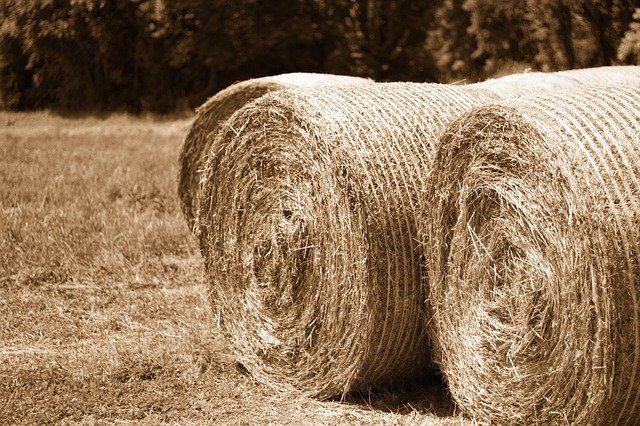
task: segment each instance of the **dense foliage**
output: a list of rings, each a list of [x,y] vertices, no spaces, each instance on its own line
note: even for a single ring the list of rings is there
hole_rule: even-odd
[[[116,110],[165,112],[200,104],[207,97],[236,80],[291,71],[313,71],[367,76],[380,80],[434,81],[474,80],[525,68],[553,70],[622,63],[638,63],[640,58],[640,13],[633,14],[640,5],[640,0],[386,0],[291,0],[287,2],[247,0],[0,0],[0,107],[13,109],[50,108],[66,111],[107,111]]]

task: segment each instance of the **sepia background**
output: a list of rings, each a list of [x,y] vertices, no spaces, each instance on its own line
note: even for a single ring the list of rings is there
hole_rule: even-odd
[[[354,75],[381,81],[474,82],[523,70],[550,71],[640,62],[640,3],[636,0],[595,1],[543,0],[442,0],[438,1],[320,0],[263,1],[251,0],[0,0],[0,424],[458,424],[470,422],[458,413],[443,384],[437,381],[400,389],[388,389],[350,395],[343,401],[321,401],[259,385],[230,355],[210,305],[200,252],[183,216],[177,196],[178,154],[193,120],[193,109],[231,83],[255,77],[300,71]]]
[[[277,1],[237,0],[1,0],[0,5],[0,107],[14,109],[48,108],[70,111],[111,111],[116,110],[166,112],[195,107],[209,96],[236,81],[253,77],[298,71],[356,75],[382,81],[470,82],[525,69],[549,71],[622,63],[637,64],[640,57],[640,14],[633,15],[638,1],[560,0],[417,0],[393,1],[369,0],[305,0]]]

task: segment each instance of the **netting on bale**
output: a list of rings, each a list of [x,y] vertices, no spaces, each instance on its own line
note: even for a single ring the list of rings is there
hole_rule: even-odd
[[[425,295],[414,214],[420,209],[434,142],[446,124],[461,113],[497,97],[488,92],[461,87],[431,84],[383,83],[368,86],[286,90],[270,93],[242,108],[227,121],[212,144],[203,180],[203,200],[199,216],[201,244],[214,307],[237,358],[258,380],[277,388],[295,388],[310,396],[324,398],[377,386],[403,383],[430,374],[429,346],[422,325]]]
[[[624,66],[607,66],[603,67],[579,69],[563,71],[554,73],[565,75],[582,84],[589,85],[604,85],[627,84],[639,84],[640,76],[640,66],[634,65],[626,65]]]
[[[209,151],[207,135],[211,132],[215,133],[228,117],[248,102],[272,91],[296,87],[310,87],[328,85],[355,85],[372,83],[371,80],[356,77],[326,74],[306,73],[290,73],[242,81],[232,85],[214,95],[198,108],[195,119],[184,141],[179,157],[178,193],[181,201],[182,210],[190,228],[196,232],[194,225],[199,203],[199,192],[200,172],[205,163],[204,154]]]
[[[503,95],[504,98],[512,98],[530,96],[537,93],[568,89],[581,86],[590,85],[615,84],[635,84],[640,85],[640,66],[606,66],[600,67],[554,72],[526,72],[513,74],[469,85],[476,87],[487,89]]]
[[[431,323],[437,361],[461,410],[477,420],[503,424],[592,424],[637,423],[640,415],[640,88],[636,85],[592,87],[480,107],[457,119],[445,130],[435,156],[429,198],[434,208],[425,210],[418,222],[427,260],[430,289]]]
[[[487,80],[482,82],[469,85],[475,87],[483,88],[494,92],[503,94],[503,97],[509,98],[513,98],[529,96],[536,93],[552,90],[565,89],[576,86],[577,82],[571,78],[557,73],[533,72],[525,72]]]

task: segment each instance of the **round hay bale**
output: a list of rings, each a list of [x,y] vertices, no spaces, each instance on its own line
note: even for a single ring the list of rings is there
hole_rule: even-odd
[[[604,66],[591,68],[554,72],[528,72],[513,74],[498,78],[488,80],[470,85],[496,92],[502,97],[506,99],[535,95],[537,93],[559,90],[564,90],[587,85],[640,84],[640,66]]]
[[[295,87],[308,87],[330,85],[355,85],[372,83],[371,80],[356,77],[326,74],[304,73],[291,73],[248,80],[231,85],[210,98],[201,106],[197,109],[195,119],[184,141],[179,157],[178,192],[183,213],[192,231],[197,232],[194,227],[199,203],[199,192],[200,172],[205,162],[204,155],[208,150],[207,135],[211,132],[215,133],[223,122],[234,112],[250,101],[272,91]]]
[[[525,72],[505,76],[469,85],[492,91],[507,99],[529,96],[533,94],[551,90],[566,89],[576,86],[577,82],[570,77],[559,73],[533,72]]]
[[[450,124],[444,132],[433,163],[430,195],[431,209],[425,209],[419,221],[430,284],[428,329],[432,332],[437,362],[459,407],[473,419],[496,424],[636,424],[640,418],[640,87],[629,85],[584,88],[477,108]]]
[[[431,374],[429,347],[422,325],[425,294],[414,213],[420,209],[434,143],[447,122],[475,106],[497,98],[488,92],[461,87],[434,84],[382,83],[373,85],[287,90],[270,93],[248,104],[229,118],[212,143],[203,177],[203,200],[199,215],[201,249],[211,290],[211,299],[237,359],[257,380],[277,388],[295,388],[312,397],[326,398],[372,387],[404,383]]]
[[[623,66],[609,66],[571,70],[556,72],[555,74],[566,76],[583,85],[606,85],[629,84],[640,84],[640,66],[634,65],[627,65]]]

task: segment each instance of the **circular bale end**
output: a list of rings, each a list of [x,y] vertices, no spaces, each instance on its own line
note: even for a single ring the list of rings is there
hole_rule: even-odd
[[[178,192],[183,213],[192,232],[197,233],[195,222],[199,205],[199,190],[201,171],[206,161],[204,156],[208,149],[208,135],[211,133],[215,134],[227,118],[248,102],[269,92],[280,89],[281,85],[268,81],[257,81],[251,80],[246,82],[237,83],[223,90],[205,102],[197,111],[195,119],[184,140],[178,160],[179,167],[178,180]]]
[[[203,196],[199,217],[201,246],[214,305],[219,313],[222,327],[238,360],[259,380],[274,387],[292,387],[314,397],[327,398],[369,388],[396,385],[423,379],[433,373],[429,345],[422,325],[425,291],[414,217],[430,165],[433,142],[449,119],[488,99],[484,92],[448,86],[411,84],[382,84],[356,87],[284,90],[266,95],[240,109],[218,134],[209,153],[202,186]]]
[[[247,103],[262,96],[267,93],[288,88],[333,85],[356,85],[371,84],[372,80],[356,77],[315,73],[290,73],[247,80],[231,85],[210,98],[201,106],[197,110],[195,119],[188,133],[185,138],[179,155],[178,192],[183,213],[191,230],[197,235],[196,217],[199,206],[201,172],[206,162],[206,154],[209,150],[211,141],[215,139],[215,135],[220,128],[231,115]]]
[[[431,198],[433,205],[420,220],[430,279],[429,301],[435,327],[430,328],[436,348],[436,359],[448,382],[454,400],[466,414],[481,421],[512,424],[553,423],[600,424],[634,422],[640,417],[638,368],[640,364],[639,278],[640,204],[640,166],[629,161],[640,159],[640,90],[628,86],[591,88],[504,104],[478,108],[452,123],[444,132],[433,164]]]
[[[377,346],[377,320],[393,328],[383,314],[381,289],[371,285],[368,278],[370,263],[365,217],[358,215],[351,209],[359,196],[345,191],[346,167],[341,167],[329,134],[331,129],[313,127],[313,118],[305,115],[310,109],[282,102],[271,104],[264,100],[246,107],[233,117],[234,130],[224,129],[219,133],[221,151],[212,154],[204,185],[205,203],[200,220],[201,226],[216,224],[202,233],[211,239],[202,243],[208,274],[213,287],[212,302],[220,309],[223,326],[239,361],[259,380],[275,387],[292,387],[312,396],[326,398],[378,384],[405,380],[411,375],[403,373],[401,364],[384,356],[372,360],[369,353]],[[408,370],[414,373],[421,363],[414,356]],[[397,329],[401,337],[407,330]]]

